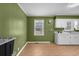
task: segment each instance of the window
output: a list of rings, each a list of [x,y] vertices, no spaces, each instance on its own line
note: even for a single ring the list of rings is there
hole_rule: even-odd
[[[44,36],[44,20],[36,19],[34,21],[34,35],[37,36]]]

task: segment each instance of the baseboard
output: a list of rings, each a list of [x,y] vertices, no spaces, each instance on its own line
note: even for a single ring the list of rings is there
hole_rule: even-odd
[[[28,43],[27,41],[25,44],[21,49],[16,56],[20,56],[19,55],[23,50]]]
[[[50,41],[28,41],[28,43],[50,43]]]

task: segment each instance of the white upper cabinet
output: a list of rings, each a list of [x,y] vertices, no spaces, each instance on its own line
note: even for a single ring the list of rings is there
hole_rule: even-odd
[[[55,26],[57,28],[65,28],[66,26],[66,20],[64,19],[56,19]]]
[[[56,28],[68,28],[66,27],[72,25],[73,22],[72,19],[56,19],[56,23],[55,24]]]
[[[69,19],[66,23],[66,28],[64,28],[64,31],[74,31],[74,20]]]
[[[79,30],[79,20],[75,20],[74,23],[74,28],[77,30]]]
[[[55,26],[57,28],[64,28],[65,31],[73,31],[74,29],[74,21],[77,19],[56,19]]]

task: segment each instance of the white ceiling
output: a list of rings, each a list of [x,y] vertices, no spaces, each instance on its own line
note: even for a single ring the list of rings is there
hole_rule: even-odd
[[[75,5],[72,3],[20,3],[18,4],[21,8],[27,15],[28,16],[47,16],[60,15],[79,15],[79,4],[75,4]],[[74,5],[74,6],[73,7],[73,5]]]

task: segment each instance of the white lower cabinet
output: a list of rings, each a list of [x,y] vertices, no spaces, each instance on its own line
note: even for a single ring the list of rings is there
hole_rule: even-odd
[[[56,42],[56,44],[69,44],[70,42],[70,33],[64,32],[62,33],[56,33],[59,34],[55,37],[57,37]]]
[[[71,44],[79,44],[79,34],[77,33],[71,33]]]
[[[55,33],[58,35],[54,37],[56,37],[55,43],[57,44],[66,45],[72,45],[79,44],[79,33],[77,32],[64,32],[62,33]]]

